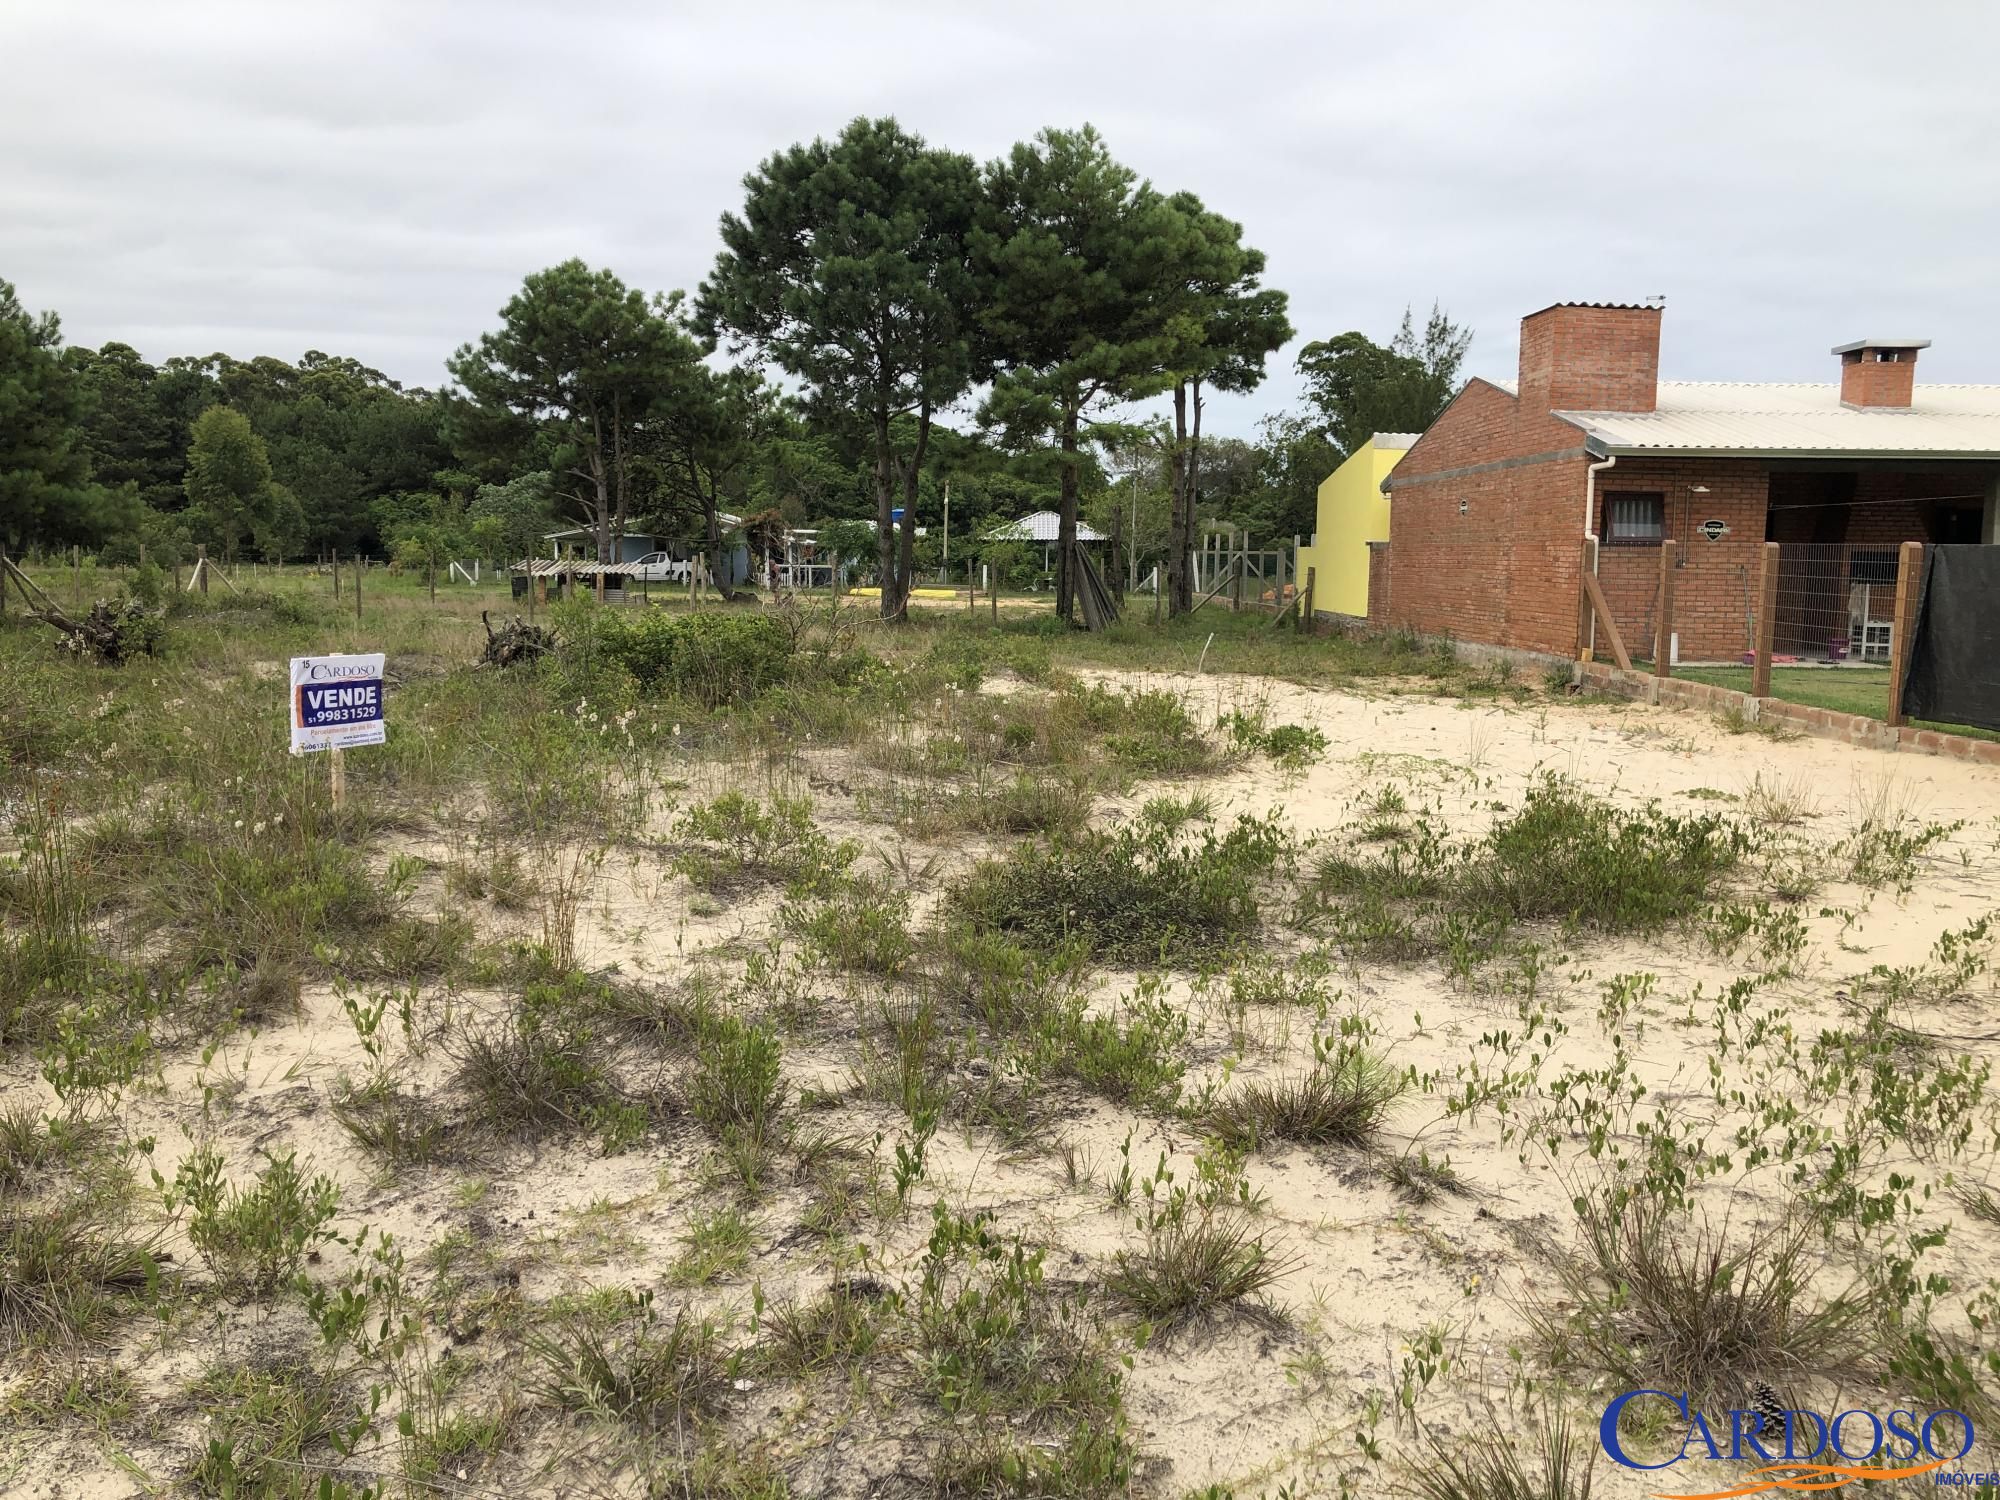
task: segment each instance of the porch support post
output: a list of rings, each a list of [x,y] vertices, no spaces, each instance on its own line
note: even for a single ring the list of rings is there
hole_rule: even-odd
[[[1672,658],[1675,588],[1677,565],[1677,541],[1670,539],[1661,544],[1659,602],[1654,654],[1654,674],[1658,679],[1672,676]]]
[[[1900,546],[1890,651],[1889,697],[1886,721],[1891,728],[1901,726],[1905,721],[1901,704],[1916,616],[1917,596],[1923,553],[1923,543],[1905,540]]]
[[[1767,542],[1763,549],[1759,575],[1758,608],[1755,623],[1754,660],[1751,694],[1754,698],[1770,697],[1771,665],[1779,575],[1780,543]]]
[[[1585,580],[1591,577],[1595,571],[1597,542],[1587,537],[1581,541],[1580,564],[1577,657],[1579,661],[1590,662],[1593,656],[1594,636],[1592,632],[1593,610]]]
[[[1993,477],[1989,478],[1985,487],[1981,532],[1981,542],[1988,545],[2000,544],[2000,473],[1996,473]]]

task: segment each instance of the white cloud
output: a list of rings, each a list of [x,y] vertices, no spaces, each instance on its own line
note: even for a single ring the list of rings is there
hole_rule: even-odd
[[[436,384],[449,351],[483,330],[525,273],[575,253],[651,290],[695,286],[716,251],[715,223],[760,158],[863,113],[892,113],[933,140],[988,158],[1044,125],[1095,122],[1123,158],[1163,187],[1191,189],[1245,224],[1306,338],[1356,327],[1386,337],[1406,302],[1442,304],[1477,329],[1471,368],[1509,374],[1518,317],[1554,299],[1668,294],[1665,371],[1682,377],[1830,378],[1830,344],[1883,330],[1933,337],[1924,372],[1933,379],[2000,380],[2000,292],[1987,270],[2000,230],[2000,167],[1988,67],[2000,27],[1985,8],[1870,4],[1409,6],[980,4],[918,5],[147,4],[42,5],[6,0],[9,87],[0,98],[0,269],[32,307],[56,307],[73,342],[131,341],[147,355],[349,353],[412,383]],[[1211,426],[1236,433],[1297,398],[1287,350],[1262,392],[1214,402]]]

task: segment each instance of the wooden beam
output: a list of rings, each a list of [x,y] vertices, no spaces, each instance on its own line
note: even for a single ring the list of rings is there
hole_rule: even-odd
[[[1609,641],[1616,664],[1621,670],[1631,671],[1630,659],[1596,576],[1589,571],[1583,574],[1584,587],[1590,606],[1596,613],[1597,619]]]
[[[1597,548],[1597,542],[1586,536],[1581,543],[1578,629],[1576,650],[1579,661],[1588,662],[1593,658],[1591,627],[1593,613],[1588,591],[1580,581],[1594,576]]]
[[[1780,567],[1780,544],[1767,541],[1761,555],[1758,594],[1759,604],[1755,622],[1752,697],[1763,698],[1771,695],[1771,663]]]
[[[1889,699],[1886,721],[1891,728],[1905,724],[1901,701],[1910,659],[1910,648],[1914,635],[1923,550],[1923,543],[1905,540],[1900,546],[1890,651]]]
[[[1299,628],[1302,633],[1312,633],[1314,629],[1314,600],[1316,576],[1316,565],[1309,564],[1306,569],[1299,624]]]
[[[1675,592],[1678,557],[1677,542],[1670,539],[1663,542],[1661,549],[1658,617],[1656,623],[1654,657],[1654,675],[1660,679],[1672,676],[1673,633]]]

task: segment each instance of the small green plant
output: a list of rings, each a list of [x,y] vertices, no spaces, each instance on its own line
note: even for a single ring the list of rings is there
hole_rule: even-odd
[[[768,805],[734,791],[684,810],[675,827],[684,844],[674,863],[696,887],[718,894],[760,883],[804,884],[809,887],[841,875],[856,855],[852,845],[834,845],[814,823],[810,801],[776,795]]]
[[[752,1229],[748,1217],[736,1206],[723,1206],[697,1216],[682,1240],[683,1252],[671,1268],[669,1278],[675,1286],[700,1286],[739,1272],[748,1265],[752,1242]]]
[[[1262,753],[1285,769],[1300,770],[1323,757],[1328,745],[1326,735],[1316,727],[1291,724],[1266,725],[1260,716],[1237,710],[1224,716],[1219,724],[1236,748],[1247,753]]]
[[[786,928],[805,940],[819,960],[835,970],[893,978],[901,974],[914,952],[915,942],[908,929],[909,898],[882,877],[843,876],[820,882],[814,899],[787,903],[781,916]]]
[[[310,1176],[294,1154],[266,1155],[264,1169],[247,1189],[227,1181],[220,1152],[203,1143],[188,1151],[170,1184],[154,1172],[169,1213],[186,1212],[188,1237],[216,1277],[257,1295],[266,1295],[297,1276],[308,1254],[335,1238],[332,1222],[341,1198],[337,1184],[326,1175]]]
[[[726,1015],[717,1017],[701,1039],[684,1090],[689,1114],[719,1140],[761,1150],[771,1142],[787,1090],[782,1078],[782,1045],[774,1028],[762,1023],[747,1023]]]

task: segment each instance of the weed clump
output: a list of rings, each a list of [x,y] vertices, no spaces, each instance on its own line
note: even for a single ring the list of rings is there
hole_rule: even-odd
[[[606,988],[574,975],[528,984],[519,1002],[497,1023],[466,1028],[455,1041],[459,1084],[470,1096],[474,1121],[501,1135],[535,1137],[577,1128],[599,1132],[607,1153],[627,1149],[644,1133],[649,1121],[644,1105],[625,1096],[609,1070],[605,1040],[591,1022],[607,1003]]]
[[[0,1212],[0,1351],[13,1352],[33,1344],[91,1337],[122,1309],[134,1307],[159,1276],[151,1240],[132,1239],[114,1231],[88,1199],[78,1197],[37,1209],[10,1206]]]
[[[1204,828],[1191,841],[1156,822],[1141,820],[1107,831],[1086,829],[1023,846],[1005,857],[982,863],[949,896],[954,911],[978,926],[1011,935],[1030,946],[1056,947],[1075,940],[1099,957],[1112,962],[1185,961],[1224,950],[1257,932],[1261,920],[1260,881],[1289,856],[1276,813],[1260,819],[1243,814],[1225,834]]]
[[[537,1393],[552,1407],[597,1415],[650,1432],[671,1431],[688,1422],[712,1415],[722,1404],[735,1368],[717,1325],[683,1307],[669,1319],[655,1308],[651,1292],[624,1292],[609,1311],[583,1307],[559,1317],[529,1341],[529,1353],[541,1367]]]
[[[1319,863],[1307,907],[1317,904],[1345,946],[1366,956],[1393,961],[1444,952],[1459,973],[1500,949],[1511,928],[1521,922],[1556,921],[1617,933],[1650,932],[1699,915],[1753,847],[1745,830],[1718,815],[1680,816],[1652,804],[1628,811],[1549,774],[1533,784],[1520,807],[1497,821],[1482,839],[1456,844],[1438,822],[1422,815],[1406,818],[1401,804],[1371,813],[1363,829],[1364,846],[1333,849]]]
[[[1107,1292],[1116,1300],[1167,1333],[1260,1293],[1277,1281],[1290,1267],[1239,1214],[1216,1210],[1152,1229],[1141,1250],[1120,1252],[1106,1279]]]
[[[821,962],[838,971],[873,974],[890,979],[902,973],[915,950],[915,941],[908,929],[909,898],[882,877],[842,876],[820,889],[818,899],[787,904],[781,916],[785,927],[802,938]]]
[[[1565,1415],[1545,1410],[1529,1450],[1494,1422],[1474,1438],[1459,1434],[1446,1438],[1426,1433],[1424,1453],[1412,1464],[1408,1492],[1419,1500],[1590,1500],[1598,1447],[1588,1436],[1573,1429]]]
[[[1270,1141],[1359,1146],[1370,1142],[1405,1089],[1404,1075],[1384,1059],[1358,1046],[1340,1045],[1324,1048],[1315,1068],[1306,1073],[1246,1087],[1214,1107],[1209,1118],[1210,1129],[1226,1144],[1245,1151]]]
[[[836,845],[815,825],[809,800],[776,795],[767,806],[739,792],[728,792],[707,803],[689,807],[678,819],[675,830],[685,844],[675,860],[676,868],[699,888],[716,894],[759,883],[807,883],[842,873],[857,853],[851,845]]]
[[[1750,1237],[1732,1238],[1706,1222],[1682,1232],[1677,1214],[1660,1199],[1613,1189],[1586,1194],[1579,1202],[1581,1244],[1558,1261],[1565,1310],[1544,1307],[1531,1313],[1556,1362],[1594,1370],[1634,1387],[1648,1384],[1687,1393],[1691,1406],[1745,1405],[1754,1385],[1843,1372],[1865,1349],[1870,1329],[1870,1300],[1858,1290],[1825,1297],[1815,1291],[1814,1227],[1802,1220]]]

